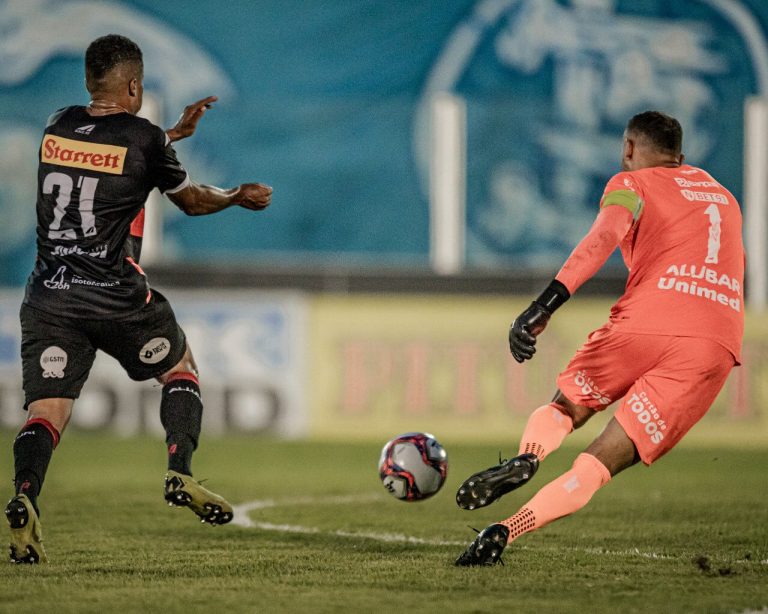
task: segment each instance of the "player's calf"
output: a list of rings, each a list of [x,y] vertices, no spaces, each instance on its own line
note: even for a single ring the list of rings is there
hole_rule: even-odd
[[[201,429],[203,408],[201,393],[198,380],[195,374],[190,372],[176,372],[167,377],[163,386],[160,413],[161,422],[166,432],[166,441],[168,448],[168,469],[186,475],[191,475],[191,463],[193,452],[197,447]]]

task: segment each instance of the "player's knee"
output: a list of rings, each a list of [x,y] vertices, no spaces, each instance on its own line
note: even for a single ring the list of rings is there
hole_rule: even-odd
[[[168,371],[157,378],[160,383],[165,384],[172,379],[177,377],[181,374],[192,374],[195,378],[199,377],[198,369],[191,350],[188,344],[181,360]]]
[[[575,404],[566,397],[558,390],[553,398],[552,403],[557,406],[560,411],[570,417],[573,423],[573,428],[577,429],[584,425],[595,413],[593,409]]]
[[[72,399],[57,398],[53,399],[43,399],[30,403],[28,407],[28,421],[38,420],[45,422],[53,427],[59,436],[64,431],[70,419],[74,402]]]
[[[638,451],[634,443],[614,416],[608,423],[603,431],[587,448],[584,452],[597,458],[609,471],[612,476],[637,463],[640,459]]]

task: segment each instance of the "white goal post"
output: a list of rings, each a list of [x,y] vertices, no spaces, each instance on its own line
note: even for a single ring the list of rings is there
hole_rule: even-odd
[[[141,256],[141,265],[157,263],[162,258],[163,216],[164,199],[158,190],[154,189],[150,192],[145,205],[144,233],[142,241]],[[154,124],[162,128],[162,107],[159,99],[152,94],[145,91],[143,97],[142,107],[138,115],[150,121]]]
[[[447,92],[434,94],[431,101],[430,142],[430,259],[432,268],[437,274],[448,275],[460,273],[465,265],[466,222],[466,104],[463,98]]]
[[[744,113],[744,223],[744,234],[747,257],[746,285],[747,289],[747,305],[753,312],[765,312],[768,294],[768,98],[754,96],[746,99]]]

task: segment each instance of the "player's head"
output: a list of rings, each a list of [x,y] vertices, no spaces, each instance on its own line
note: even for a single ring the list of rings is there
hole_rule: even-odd
[[[683,133],[680,123],[674,118],[664,113],[657,111],[645,111],[634,116],[629,120],[624,135],[624,143],[622,161],[623,170],[637,170],[641,168],[656,166],[677,166],[682,164],[684,157],[681,150]]]
[[[93,41],[86,50],[85,57],[86,88],[92,95],[97,94],[103,97],[117,97],[128,104],[130,108],[126,107],[130,112],[135,113],[141,108],[143,89],[143,58],[141,50],[136,43],[121,35],[109,34]]]

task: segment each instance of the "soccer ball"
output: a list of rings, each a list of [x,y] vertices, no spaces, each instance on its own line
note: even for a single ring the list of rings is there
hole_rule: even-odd
[[[398,436],[391,440],[383,447],[379,463],[379,474],[384,486],[391,495],[403,501],[416,501],[428,498],[438,492],[444,483],[447,475],[448,462],[445,450],[430,433],[410,432]]]

